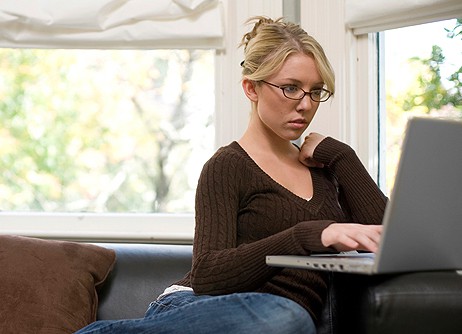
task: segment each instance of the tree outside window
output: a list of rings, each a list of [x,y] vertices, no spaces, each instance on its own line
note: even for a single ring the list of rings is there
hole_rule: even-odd
[[[159,50],[151,51],[129,50],[56,50],[0,49],[0,193],[0,210],[65,212],[193,212],[195,188],[200,168],[213,151],[214,128],[213,124],[214,98],[214,50]]]
[[[386,191],[390,193],[394,183],[396,169],[400,154],[400,149],[405,126],[408,118],[414,116],[454,118],[462,120],[462,61],[462,19],[456,19],[420,26],[400,29],[385,33],[385,46],[389,56],[392,55],[396,58],[402,57],[406,48],[410,50],[406,54],[414,52],[411,43],[418,41],[419,46],[424,46],[426,55],[413,55],[400,64],[392,64],[385,56],[386,101]],[[428,30],[439,36],[437,41],[433,41],[425,34]],[[410,35],[404,31],[410,30],[414,31]]]

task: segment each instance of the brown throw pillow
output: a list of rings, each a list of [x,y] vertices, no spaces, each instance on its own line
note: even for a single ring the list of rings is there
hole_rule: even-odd
[[[98,296],[95,288],[104,281],[112,269],[115,262],[115,251],[89,244],[61,241],[55,241],[24,237],[2,235],[0,239],[0,329],[1,333],[39,333],[54,334],[72,333],[92,322],[96,319],[98,303]]]

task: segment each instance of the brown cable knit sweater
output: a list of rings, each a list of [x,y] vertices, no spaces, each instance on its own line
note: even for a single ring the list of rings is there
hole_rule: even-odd
[[[322,230],[334,222],[353,222],[367,224],[380,224],[384,213],[386,198],[370,177],[353,150],[347,145],[329,137],[318,144],[313,157],[327,166],[322,169],[311,168],[314,191],[313,198],[308,201],[295,195],[269,177],[247,154],[237,142],[221,148],[215,154],[204,166],[199,182],[196,195],[196,229],[195,233],[192,271],[175,284],[192,287],[195,293],[216,295],[250,291],[271,293],[294,300],[305,308],[315,320],[319,318],[326,291],[326,274],[321,272],[270,267],[265,264],[265,255],[294,254],[305,255],[314,252],[334,251],[323,246],[320,238]]]

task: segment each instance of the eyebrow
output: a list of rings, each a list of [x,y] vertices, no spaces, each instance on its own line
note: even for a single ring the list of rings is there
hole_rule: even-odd
[[[300,80],[291,78],[282,78],[278,80],[284,81],[288,81],[292,83],[288,84],[283,84],[283,86],[286,85],[295,85],[299,87],[303,85],[303,84]],[[322,87],[326,86],[325,85],[325,82],[321,81],[313,84],[313,87],[318,85]]]

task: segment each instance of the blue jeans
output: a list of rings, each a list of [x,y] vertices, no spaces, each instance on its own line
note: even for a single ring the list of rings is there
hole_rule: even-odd
[[[210,333],[217,334],[237,333],[294,334],[316,334],[316,329],[312,319],[308,312],[298,304],[291,300],[275,295],[263,293],[238,293],[218,296],[196,295],[190,291],[180,291],[169,294],[150,304],[144,318],[125,320],[105,320],[95,322],[80,330],[75,334],[101,334],[105,333],[118,334],[142,333],[163,334],[206,334]]]

